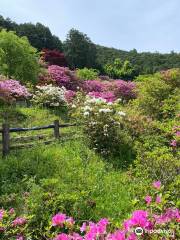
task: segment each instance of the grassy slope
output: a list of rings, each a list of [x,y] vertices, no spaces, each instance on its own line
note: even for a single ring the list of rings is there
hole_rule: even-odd
[[[24,178],[32,178],[36,177],[36,183],[39,184],[42,179],[57,179],[61,184],[57,189],[61,189],[60,194],[64,194],[77,195],[77,206],[73,215],[77,214],[79,204],[87,208],[88,208],[83,200],[88,198],[96,202],[96,208],[92,210],[88,210],[92,218],[109,217],[117,220],[125,218],[131,210],[132,192],[130,195],[132,185],[126,174],[115,170],[92,151],[88,149],[88,147],[84,145],[84,141],[80,139],[76,139],[70,141],[60,142],[53,145],[32,148],[32,149],[13,151],[6,160],[0,159],[1,170],[0,171],[0,181],[4,183],[0,186],[0,205],[4,203],[4,195],[14,192],[17,196],[18,200],[23,192],[26,191],[27,186],[22,183]],[[67,122],[68,119],[64,112],[54,114],[46,109],[29,108],[8,109],[8,121],[11,126],[16,126],[25,127],[45,125],[51,123],[56,119],[59,118],[61,122]],[[64,131],[64,133],[72,135],[78,129],[70,128]],[[2,122],[4,110],[0,109],[0,122]],[[15,201],[15,205],[19,208],[20,203]],[[6,204],[11,206],[11,202]],[[20,213],[22,210],[20,206]],[[27,134],[33,134],[31,132]]]

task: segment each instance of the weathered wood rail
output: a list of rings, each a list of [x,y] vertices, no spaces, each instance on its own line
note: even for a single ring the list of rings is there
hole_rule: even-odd
[[[16,145],[16,146],[11,145],[12,141],[13,142],[23,141],[23,143],[26,143],[30,141],[37,140],[41,140],[45,139],[45,138],[50,135],[44,134],[28,136],[23,136],[10,138],[10,133],[15,132],[19,132],[36,131],[48,129],[53,129],[53,135],[52,133],[53,139],[44,141],[43,143],[45,144],[49,144],[53,142],[54,142],[55,139],[59,139],[61,135],[60,128],[70,127],[72,126],[76,126],[75,122],[74,124],[71,124],[67,123],[61,124],[60,125],[59,120],[55,120],[54,123],[46,126],[40,126],[28,128],[11,128],[10,129],[9,124],[6,123],[2,124],[2,129],[0,129],[0,133],[2,133],[2,140],[0,143],[2,142],[2,155],[3,157],[7,156],[10,152],[11,149],[22,148],[27,147],[31,147],[35,145],[36,144],[31,143],[25,144]]]

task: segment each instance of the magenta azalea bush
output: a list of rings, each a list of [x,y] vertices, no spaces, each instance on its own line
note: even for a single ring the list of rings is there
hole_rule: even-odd
[[[178,225],[180,221],[180,213],[178,209],[172,206],[167,207],[162,196],[162,188],[160,180],[153,183],[152,194],[145,197],[144,205],[144,209],[139,209],[134,211],[129,218],[118,224],[119,226],[114,226],[110,220],[106,218],[102,218],[96,223],[92,221],[83,221],[80,225],[72,218],[63,213],[57,213],[52,218],[49,226],[47,232],[43,233],[44,239],[55,240],[94,240],[98,239],[103,240],[131,240],[146,239],[151,240],[160,239],[162,240],[179,239]],[[0,235],[5,239],[14,239],[18,240],[33,239],[30,232],[28,232],[28,222],[31,218],[21,217],[17,217],[13,208],[8,211],[1,209],[0,212]]]
[[[68,90],[77,90],[80,86],[80,80],[79,82],[74,72],[69,70],[69,68],[65,67],[61,67],[56,65],[52,65],[48,67],[48,72],[51,77],[56,83],[59,87],[64,87]]]
[[[134,82],[121,80],[116,80],[114,83],[114,92],[116,96],[126,100],[132,99],[136,97],[136,93],[135,90],[136,86]]]
[[[20,81],[9,79],[11,80],[8,80],[0,81],[0,90],[3,90],[9,93],[9,95],[15,99],[23,99],[27,98],[31,96],[26,87],[21,85],[19,82]]]
[[[98,80],[86,80],[88,81],[84,81],[83,86],[83,90],[88,93],[91,92],[103,92],[104,90],[105,84],[102,82]]]
[[[48,67],[48,71],[53,79],[55,80],[58,85],[58,86],[62,87],[62,86],[66,87],[66,85],[68,85],[70,81],[70,77],[66,74],[67,68],[58,66],[56,65],[52,65]]]
[[[135,93],[136,87],[136,86],[134,82],[121,80],[107,81],[91,80],[87,81],[85,81],[83,85],[83,90],[87,93],[92,93],[89,95],[94,95],[94,97],[103,97],[99,95],[107,95],[111,94],[112,96],[113,101],[114,101],[118,98],[120,98],[127,101],[136,97],[136,91]]]

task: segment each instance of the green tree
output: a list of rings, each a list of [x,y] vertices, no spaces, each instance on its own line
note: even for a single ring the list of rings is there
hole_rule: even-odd
[[[6,18],[2,18],[4,17],[0,15],[0,29],[5,28],[3,29],[11,30],[15,31],[17,28],[18,26],[19,25],[14,22],[10,20],[12,19],[8,18],[4,19]]]
[[[18,37],[15,33],[11,31],[7,32],[6,30],[2,30],[1,32],[0,30],[0,74],[3,74],[11,78],[15,78],[19,80],[21,80],[21,82],[25,82],[30,81],[28,82],[34,83],[36,82],[39,70],[38,60],[37,56],[36,49],[31,46],[28,41],[26,37]]]
[[[25,23],[19,25],[17,30],[17,34],[20,36],[26,36],[30,42],[32,46],[33,46],[39,50],[42,50],[43,48],[52,49],[62,50],[62,44],[58,37],[53,35],[52,34],[49,28],[45,26],[40,23],[35,24],[35,25],[31,23]]]
[[[111,77],[114,78],[133,79],[132,78],[134,77],[135,73],[135,72],[134,68],[133,68],[131,63],[127,60],[123,62],[122,62],[120,58],[116,58],[112,64],[106,64],[104,68],[105,73]]]
[[[77,72],[77,77],[82,80],[93,80],[98,78],[99,72],[98,70],[90,68],[91,69],[85,68],[81,69],[79,69],[75,72]]]
[[[85,68],[83,67],[94,68],[96,65],[96,48],[95,46],[87,36],[87,35],[84,34],[75,29],[71,29],[63,46],[64,46],[64,52],[68,62],[71,68]]]

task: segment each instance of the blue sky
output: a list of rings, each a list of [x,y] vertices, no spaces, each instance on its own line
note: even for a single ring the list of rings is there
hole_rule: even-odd
[[[67,33],[71,28],[75,28],[87,34],[91,39],[95,43],[110,47],[114,47],[119,49],[128,50],[135,48],[139,51],[148,51],[169,52],[172,50],[180,52],[180,0],[0,0],[0,14],[5,17],[9,17],[13,20],[19,23],[26,22],[31,22],[33,23],[40,22],[46,25],[51,29],[52,33],[58,36],[61,40],[65,39]]]

